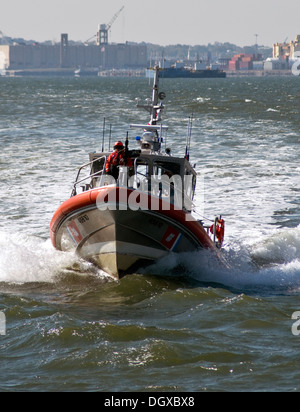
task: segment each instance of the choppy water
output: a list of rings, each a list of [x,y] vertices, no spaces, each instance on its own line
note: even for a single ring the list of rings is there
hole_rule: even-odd
[[[112,124],[113,138],[124,139],[130,122],[146,120],[147,114],[135,109],[135,97],[145,98],[152,94],[146,79],[54,79],[0,79],[0,181],[1,185],[0,256],[0,310],[6,316],[6,335],[0,335],[0,387],[2,391],[31,390],[102,391],[296,391],[300,390],[299,355],[300,337],[292,333],[292,314],[300,309],[300,136],[299,132],[300,84],[298,77],[200,80],[163,80],[162,88],[167,95],[164,119],[170,127],[168,141],[174,152],[184,154],[188,116],[194,115],[191,160],[204,177],[204,216],[211,218],[221,213],[226,221],[226,242],[223,252],[232,269],[222,268],[202,253],[191,253],[156,264],[146,276],[134,275],[116,283],[99,271],[71,254],[54,251],[49,238],[49,222],[58,205],[70,195],[77,167],[87,161],[89,152],[101,149],[103,119]],[[200,192],[196,204],[202,210]]]

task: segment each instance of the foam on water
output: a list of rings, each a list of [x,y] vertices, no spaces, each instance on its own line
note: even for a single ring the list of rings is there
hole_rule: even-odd
[[[291,229],[277,230],[270,231],[267,235],[262,235],[254,241],[253,239],[247,244],[244,239],[239,243],[238,238],[224,249],[223,253],[227,263],[230,266],[224,268],[222,264],[210,259],[203,271],[199,271],[197,265],[198,259],[194,259],[190,265],[191,274],[201,281],[217,283],[234,288],[237,288],[245,292],[250,290],[259,292],[263,289],[271,293],[279,291],[288,293],[299,290],[300,286],[300,227]]]
[[[23,234],[10,234],[0,230],[0,283],[5,283],[13,285],[24,285],[32,283],[54,284],[58,282],[62,282],[70,275],[85,277],[90,280],[90,275],[96,279],[105,281],[105,282],[114,280],[110,276],[90,263],[83,260],[73,252],[62,252],[55,249],[52,244],[49,238],[45,239],[35,236]]]
[[[293,229],[277,230],[267,236],[263,236],[255,243],[248,244],[237,241],[226,247],[222,253],[226,262],[226,266],[207,251],[192,252],[179,255],[171,255],[146,269],[145,272],[160,275],[167,273],[171,276],[186,276],[201,282],[221,284],[225,287],[237,288],[245,291],[249,289],[259,292],[262,287],[270,292],[279,290],[288,292],[292,290],[299,290],[300,284],[300,226]],[[58,276],[67,273],[69,269],[75,266],[80,273],[89,275],[98,272],[89,263],[85,263],[72,253],[60,252],[54,249],[49,239],[44,240],[37,237],[19,234],[13,235],[0,231],[0,282],[22,284],[34,282],[54,283]]]
[[[58,273],[65,268],[73,264],[76,259],[70,252],[68,254],[56,251],[52,246],[49,240],[43,240],[37,237],[20,234],[13,235],[0,231],[0,282],[14,283],[21,284],[31,282],[53,282]]]
[[[237,239],[222,251],[220,259],[210,252],[205,250],[197,252],[186,253],[179,255],[172,255],[159,261],[144,271],[151,273],[173,276],[186,276],[199,282],[211,285],[216,284],[246,293],[297,293],[300,289],[300,225],[298,228],[279,231],[274,231],[270,234],[260,237],[256,242],[246,243]]]

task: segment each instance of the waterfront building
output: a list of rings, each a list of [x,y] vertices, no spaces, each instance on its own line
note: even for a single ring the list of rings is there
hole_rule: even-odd
[[[67,34],[62,34],[60,44],[50,45],[42,45],[38,44],[30,45],[20,44],[10,45],[0,45],[0,54],[8,70],[53,69],[65,68],[74,69],[79,67],[83,69],[89,69],[94,68],[107,70],[108,69],[120,69],[147,68],[147,47],[144,45],[133,44],[127,42],[123,44],[85,45],[86,44],[70,45]]]
[[[273,57],[274,59],[278,59],[287,58],[292,60],[297,56],[298,58],[300,51],[300,35],[297,35],[295,40],[289,43],[283,42],[285,43],[277,43],[273,44]]]

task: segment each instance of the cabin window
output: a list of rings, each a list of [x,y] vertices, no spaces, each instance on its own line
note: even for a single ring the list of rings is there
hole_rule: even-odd
[[[196,175],[192,174],[187,172],[185,176],[185,180],[184,185],[185,185],[184,190],[185,194],[191,199],[193,199],[196,185]]]
[[[135,162],[135,173],[133,177],[132,175],[131,181],[133,182],[132,187],[136,189],[138,189],[144,192],[146,192],[150,189],[148,188],[150,179],[149,178],[150,173],[149,172],[149,166],[148,162],[144,161],[141,159],[136,159]]]
[[[167,162],[154,162],[154,165],[153,174],[159,178],[164,175],[171,177],[174,175],[180,175],[180,165],[175,163]]]
[[[180,171],[180,164],[170,162],[158,161],[154,163],[153,173],[152,192],[153,194],[162,198],[165,202],[173,204],[180,209],[182,208],[182,181]]]
[[[192,210],[193,203],[192,202],[194,197],[196,182],[196,175],[187,173],[184,177],[184,206],[186,210]]]

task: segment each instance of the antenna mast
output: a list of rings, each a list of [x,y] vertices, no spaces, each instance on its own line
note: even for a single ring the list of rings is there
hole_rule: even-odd
[[[192,116],[189,117],[188,126],[187,140],[186,145],[186,151],[185,156],[188,161],[189,161],[190,150],[191,140],[192,129],[193,121],[193,113]]]

